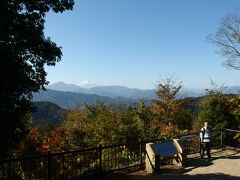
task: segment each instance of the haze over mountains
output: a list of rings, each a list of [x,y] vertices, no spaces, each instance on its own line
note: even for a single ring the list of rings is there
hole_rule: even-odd
[[[88,88],[84,88],[80,86],[72,84],[67,84],[62,82],[58,82],[58,83],[53,84],[46,87],[46,88],[59,91],[72,92],[82,93],[91,94],[95,94],[101,96],[106,96],[114,98],[119,97],[130,98],[135,99],[139,99],[143,98],[147,99],[151,99],[155,98],[154,90],[142,90],[134,88],[129,88],[122,86],[99,86]]]
[[[82,86],[80,86],[72,84],[67,84],[63,82],[58,82],[53,84],[46,86],[48,87],[45,88],[59,91],[72,92],[77,92],[89,94],[95,94],[101,96],[106,96],[114,98],[117,97],[121,96],[119,97],[138,99],[143,99],[141,98],[148,99],[152,99],[156,98],[155,93],[154,94],[155,89],[144,90],[135,88],[130,88],[122,86],[115,85],[109,86],[103,86],[91,85],[87,86],[87,83]],[[198,97],[204,95],[205,90],[203,89],[194,89],[182,87],[181,94],[185,97]],[[91,87],[89,88],[84,88],[86,87]]]
[[[138,100],[129,98],[117,97],[114,98],[105,96],[101,96],[94,94],[89,94],[73,92],[66,92],[47,89],[47,91],[41,91],[38,93],[34,93],[33,96],[33,100],[34,102],[43,101],[47,101],[55,104],[61,107],[66,109],[71,108],[76,108],[79,104],[82,108],[84,105],[84,103],[89,104],[95,104],[97,99],[98,100],[107,104],[116,104],[120,102],[122,102],[125,106],[136,105],[137,102],[138,104]]]
[[[154,94],[155,89],[145,90],[138,89],[134,88],[130,88],[122,86],[98,86],[94,87],[88,86],[88,82],[83,85],[85,87],[72,84],[68,84],[61,82],[56,83],[47,86],[47,91],[42,91],[33,94],[33,101],[48,101],[54,103],[63,108],[75,108],[79,105],[84,105],[84,101],[88,104],[94,104],[98,100],[107,104],[115,104],[121,102],[126,106],[132,105],[136,105],[140,99],[144,99],[147,105],[151,105],[151,100],[156,98],[155,92]],[[201,89],[195,89],[187,88],[183,87],[180,92],[180,97],[199,97],[204,95],[205,90]],[[227,89],[225,93],[230,94],[239,94],[240,86],[232,86]],[[90,88],[83,88],[88,87]]]
[[[143,99],[141,98],[147,99],[151,99],[156,98],[155,93],[154,94],[155,89],[144,90],[135,88],[130,88],[122,86],[115,85],[107,86],[101,86],[94,84],[90,84],[89,81],[83,81],[78,85],[72,84],[68,84],[63,82],[59,82],[46,86],[47,89],[58,90],[56,91],[73,92],[77,92],[91,94],[95,94],[100,96],[117,97],[121,96],[119,97],[138,99]],[[198,89],[183,87],[180,92],[181,95],[185,97],[196,97],[203,96],[205,92],[205,89]],[[240,90],[240,86],[231,86],[226,89],[225,93],[230,94],[238,94]]]
[[[38,93],[34,93],[33,96],[34,105],[37,111],[32,114],[33,126],[39,124],[44,128],[48,123],[54,125],[58,125],[63,121],[65,109],[76,108],[80,105],[80,109],[84,107],[84,103],[89,104],[95,104],[97,99],[98,100],[106,104],[111,104],[115,105],[119,103],[119,102],[123,103],[124,107],[130,106],[134,106],[138,104],[140,99],[145,99],[145,105],[149,107],[152,103],[152,99],[156,98],[154,91],[154,89],[147,90],[143,90],[134,88],[129,88],[122,86],[95,86],[85,83],[84,86],[80,86],[72,84],[68,84],[61,82],[60,82],[47,86],[47,91],[41,91]],[[198,104],[205,92],[205,90],[198,89],[182,88],[180,97],[189,97],[185,99],[184,108],[190,110],[194,112],[198,112]],[[238,86],[232,86],[227,89],[224,93],[231,94],[238,94],[240,87]]]

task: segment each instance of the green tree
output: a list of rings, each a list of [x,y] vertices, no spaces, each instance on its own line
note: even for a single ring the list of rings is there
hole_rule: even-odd
[[[153,137],[153,130],[151,124],[154,118],[154,116],[151,111],[150,108],[145,105],[144,100],[140,100],[139,103],[139,104],[136,108],[136,119],[139,119],[141,121],[143,134],[141,138],[144,139],[149,139]]]
[[[108,105],[106,105],[99,101],[97,101],[96,104],[89,105],[85,104],[83,111],[78,109],[72,110],[67,110],[66,117],[63,123],[63,126],[67,131],[71,140],[71,142],[76,149],[90,147],[95,147],[100,144],[105,145],[109,145],[124,142],[124,138],[121,133],[123,124],[122,125],[121,118],[120,113],[119,113]]]
[[[153,117],[149,109],[145,106],[143,101],[140,101],[139,106],[133,107],[123,108],[120,103],[119,106],[113,105],[106,105],[101,102],[97,101],[96,104],[89,105],[85,104],[83,111],[77,109],[67,110],[66,117],[62,126],[66,129],[68,134],[75,149],[90,147],[95,147],[100,144],[105,145],[109,145],[122,143],[132,141],[138,141],[143,138],[151,137],[151,131],[150,122],[152,121]]]
[[[210,123],[213,127],[213,129],[229,128],[233,128],[236,127],[236,116],[233,115],[231,108],[231,103],[229,102],[229,98],[225,95],[218,93],[216,94],[208,95],[200,107],[201,112],[200,110],[199,116],[201,123],[204,123],[206,121]]]
[[[230,98],[229,101],[230,105],[230,109],[235,118],[234,123],[233,125],[232,123],[232,129],[240,129],[240,96],[236,96],[238,97]]]
[[[121,133],[124,138],[124,141],[127,142],[139,141],[144,135],[144,125],[143,121],[139,117],[137,114],[137,108],[133,107],[129,107],[125,109],[125,111],[121,114],[120,115],[120,121],[122,124],[122,128]]]
[[[43,88],[47,83],[46,78],[45,65],[54,66],[56,62],[60,61],[62,55],[61,48],[44,35],[44,26],[46,13],[51,10],[56,13],[72,9],[74,2],[73,0],[40,0],[36,1],[28,0],[1,0],[0,5],[0,57],[1,61],[0,72],[1,79],[0,98],[0,125],[1,129],[0,133],[1,147],[0,155],[7,155],[9,148],[15,146],[22,137],[26,134],[26,130],[28,126],[28,119],[27,114],[32,111],[30,100],[32,97],[32,92],[36,92]]]

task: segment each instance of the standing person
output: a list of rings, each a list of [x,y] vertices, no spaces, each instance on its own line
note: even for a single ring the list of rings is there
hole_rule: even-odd
[[[204,151],[207,150],[207,154],[208,158],[211,158],[210,149],[210,144],[212,140],[212,131],[210,127],[209,126],[208,122],[205,122],[204,125],[205,126],[201,129],[200,134],[200,142],[201,140],[200,149],[200,154],[201,158],[204,158]]]

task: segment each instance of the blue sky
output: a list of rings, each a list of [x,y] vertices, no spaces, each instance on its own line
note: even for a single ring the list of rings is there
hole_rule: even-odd
[[[220,23],[221,18],[230,13],[235,13],[240,6],[239,0],[132,0],[75,0],[75,5],[73,11],[68,11],[61,14],[49,13],[46,18],[45,31],[45,36],[50,36],[52,41],[56,42],[62,49],[63,54],[62,61],[53,67],[46,67],[48,75],[46,79],[52,83],[60,81],[77,84],[83,81],[88,80],[92,83],[100,85],[120,85],[137,88],[146,89],[154,88],[158,80],[165,76],[170,75],[174,73],[179,79],[183,81],[183,85],[190,88],[205,88],[209,87],[209,77],[219,84],[225,83],[227,85],[240,85],[240,71],[226,69],[220,65],[225,59],[215,52],[218,48],[204,41],[207,35],[216,31]]]

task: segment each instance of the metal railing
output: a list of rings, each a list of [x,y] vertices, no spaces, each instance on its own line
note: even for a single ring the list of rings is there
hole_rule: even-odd
[[[224,147],[233,149],[240,150],[240,130],[236,130],[226,129],[222,131],[223,135],[222,134],[223,138],[222,138],[224,142],[223,141],[223,145]]]
[[[49,179],[69,179],[79,177],[83,177],[95,175],[100,175],[104,173],[120,170],[127,168],[143,165],[146,157],[145,145],[150,142],[155,143],[167,141],[163,138],[161,139],[155,139],[137,142],[131,142],[122,144],[107,146],[101,146],[94,148],[74,151],[51,153],[49,150],[48,154],[38,155],[22,158],[5,159],[0,161],[0,179]],[[219,147],[226,148],[230,147],[235,149],[240,148],[240,142],[235,138],[237,133],[240,133],[240,131],[227,129],[223,130],[213,131],[213,147]],[[194,134],[190,134],[180,137],[187,150],[187,154],[199,152],[199,133]]]

